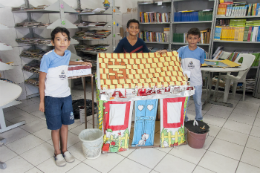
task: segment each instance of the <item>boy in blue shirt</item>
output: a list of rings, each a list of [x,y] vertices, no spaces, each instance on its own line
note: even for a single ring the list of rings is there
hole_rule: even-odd
[[[146,53],[150,52],[145,43],[141,38],[138,38],[139,30],[140,32],[139,25],[139,21],[135,19],[132,19],[127,22],[127,31],[129,34],[128,36],[123,38],[118,44],[115,50],[114,49],[114,53]],[[168,51],[166,50],[161,50],[156,52],[160,53],[165,53]]]
[[[195,119],[199,121],[203,120],[202,113],[202,106],[201,102],[202,90],[202,77],[200,68],[201,66],[204,62],[205,55],[205,51],[201,48],[197,46],[197,43],[200,42],[200,32],[198,28],[191,28],[188,32],[186,40],[187,40],[188,44],[188,46],[184,46],[178,49],[179,57],[181,58],[181,62],[183,70],[184,71],[190,71],[190,85],[195,87],[195,93],[193,96],[195,107],[196,112],[196,116]],[[185,117],[185,122],[188,121],[187,111]]]
[[[74,117],[73,113],[71,93],[68,84],[67,71],[68,73],[68,65],[91,65],[91,63],[83,62],[74,62],[70,61],[71,56],[71,52],[67,49],[70,44],[70,33],[66,28],[58,27],[52,31],[51,36],[51,43],[55,48],[44,55],[41,61],[40,69],[39,82],[40,101],[39,108],[40,111],[45,112],[46,120],[48,129],[50,129],[54,148],[54,155],[55,161],[57,166],[65,166],[67,162],[74,162],[74,157],[67,151],[68,125],[74,124]],[[61,142],[61,148],[59,147]]]

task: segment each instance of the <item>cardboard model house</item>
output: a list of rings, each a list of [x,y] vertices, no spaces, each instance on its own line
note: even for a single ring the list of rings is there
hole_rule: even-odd
[[[185,140],[184,135],[184,117],[186,109],[186,98],[194,93],[194,88],[189,86],[186,78],[183,73],[177,52],[168,52],[164,54],[150,53],[127,53],[123,54],[111,53],[102,53],[98,54],[97,83],[97,95],[99,106],[99,128],[104,131],[104,135],[103,152],[114,152],[125,151],[129,145],[133,147],[150,146],[154,146],[155,123],[159,99],[160,100],[161,132],[161,147],[171,147],[182,144]],[[133,137],[132,143],[129,144],[129,137],[131,132],[131,128],[133,105],[135,106],[135,113]]]

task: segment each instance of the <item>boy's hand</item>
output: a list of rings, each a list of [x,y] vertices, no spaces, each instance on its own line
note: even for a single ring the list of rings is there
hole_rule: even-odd
[[[88,62],[82,62],[81,66],[82,65],[87,66],[91,66],[92,68],[92,63]]]
[[[167,50],[158,50],[160,51],[156,51],[156,53],[161,53],[159,54],[166,53],[167,53]]]
[[[45,111],[44,102],[40,102],[39,106],[39,110],[42,112],[44,112]]]

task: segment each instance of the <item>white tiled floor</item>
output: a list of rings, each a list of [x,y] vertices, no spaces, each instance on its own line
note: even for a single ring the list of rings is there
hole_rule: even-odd
[[[186,145],[175,148],[130,149],[127,152],[103,154],[96,160],[87,160],[84,156],[82,150],[82,144],[77,135],[86,127],[77,119],[74,124],[69,127],[68,150],[75,156],[76,162],[65,165],[62,169],[56,166],[53,159],[53,148],[50,133],[47,129],[44,114],[38,111],[39,98],[35,98],[27,100],[13,108],[4,110],[7,123],[12,124],[22,120],[26,120],[26,125],[22,126],[1,134],[0,137],[6,138],[7,142],[4,146],[0,147],[0,160],[6,162],[8,168],[4,170],[0,169],[0,173],[24,173],[38,173],[42,172],[51,173],[61,173],[65,172],[72,173],[86,172],[91,173],[104,172],[119,173],[123,172],[152,173],[168,173],[172,172],[181,173],[210,173],[214,172],[225,173],[231,173],[260,172],[260,113],[259,108],[260,104],[260,100],[247,96],[245,101],[241,101],[241,95],[237,94],[234,100],[231,95],[229,101],[234,104],[234,108],[229,108],[221,106],[209,104],[203,112],[204,117],[204,121],[210,125],[210,132],[202,149],[193,149]],[[195,115],[194,104],[191,99],[189,103],[188,114],[189,118],[194,119]],[[84,98],[80,89],[72,91],[72,95],[74,99]],[[88,117],[88,127],[92,128],[92,118]],[[88,98],[90,98],[90,93],[88,93]],[[158,133],[154,136],[159,137]]]

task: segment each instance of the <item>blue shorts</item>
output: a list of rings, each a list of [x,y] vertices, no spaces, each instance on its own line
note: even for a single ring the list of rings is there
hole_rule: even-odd
[[[71,95],[67,97],[65,97],[59,98],[47,96],[45,96],[45,113],[47,125],[48,129],[52,130],[56,130],[60,129],[62,125],[70,125],[74,123],[74,117],[72,103],[72,99]]]

